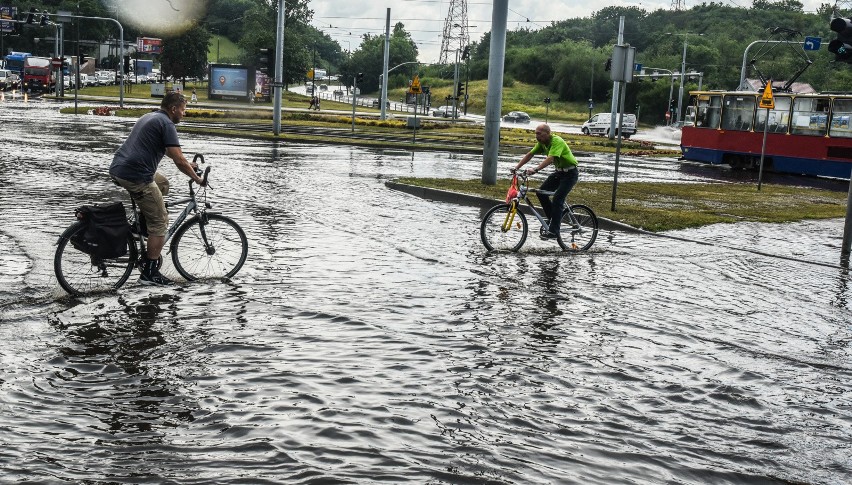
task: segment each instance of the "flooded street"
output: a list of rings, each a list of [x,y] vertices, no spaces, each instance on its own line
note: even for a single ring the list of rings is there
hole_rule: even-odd
[[[139,286],[135,275],[118,293],[69,299],[53,276],[53,242],[72,221],[75,206],[126,198],[106,177],[107,166],[135,120],[108,117],[58,115],[55,104],[0,104],[0,322],[0,483],[192,483],[633,484],[638,483],[839,484],[852,482],[852,292],[847,271],[838,267],[843,220],[818,221],[781,225],[744,223],[673,232],[679,239],[603,230],[589,253],[563,254],[555,243],[531,238],[519,254],[487,254],[478,237],[480,209],[428,201],[386,188],[383,182],[402,176],[480,178],[482,156],[289,144],[182,134],[184,152],[203,153],[210,164],[213,208],[240,222],[249,239],[249,260],[231,282],[194,282],[167,289]],[[699,181],[724,177],[717,168],[622,156],[618,180]],[[580,158],[580,181],[612,179],[612,158]],[[160,165],[171,181],[172,198],[187,193],[184,178],[168,158]],[[505,157],[500,164],[501,177],[517,159]],[[167,256],[163,272],[179,279]]]

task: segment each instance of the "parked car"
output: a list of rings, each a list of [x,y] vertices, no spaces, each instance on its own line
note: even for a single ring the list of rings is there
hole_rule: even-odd
[[[380,106],[380,102],[378,99],[374,99],[372,104],[373,108],[374,108],[378,109]],[[386,101],[386,109],[390,109],[390,101]]]
[[[432,116],[445,118],[448,117],[452,117],[453,113],[453,106],[440,106],[432,111]]]
[[[115,74],[109,71],[97,71],[95,74],[95,80],[97,84],[102,86],[111,85],[115,84]]]
[[[611,124],[611,113],[599,113],[594,115],[582,125],[581,130],[583,134],[590,135],[598,135],[609,136]],[[624,114],[623,119],[623,124],[621,132],[623,138],[627,139],[632,135],[636,133],[636,116],[633,114]],[[616,124],[620,118],[619,114],[616,114]]]
[[[0,69],[0,90],[11,89],[18,89],[20,84],[20,79],[18,75],[9,70]]]
[[[512,111],[503,116],[502,120],[506,122],[521,123],[530,123],[530,117],[527,113],[520,111]]]
[[[97,85],[97,81],[94,75],[90,75],[82,73],[80,75],[80,83],[81,87],[93,86]]]

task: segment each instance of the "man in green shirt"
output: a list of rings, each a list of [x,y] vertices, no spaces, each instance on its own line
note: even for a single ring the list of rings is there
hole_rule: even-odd
[[[525,170],[528,175],[535,174],[551,164],[555,166],[555,170],[540,186],[541,190],[554,192],[552,202],[547,195],[537,194],[539,200],[543,210],[549,219],[547,232],[541,236],[546,239],[556,238],[559,233],[565,198],[578,181],[577,161],[567,144],[561,137],[551,134],[550,127],[546,124],[541,124],[535,129],[536,144],[517,164],[514,170],[518,170],[528,162],[537,154],[542,154],[546,157],[536,168]]]

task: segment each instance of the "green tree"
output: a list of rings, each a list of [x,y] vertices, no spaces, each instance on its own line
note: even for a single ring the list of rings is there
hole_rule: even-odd
[[[341,76],[346,85],[351,85],[351,81],[358,72],[364,73],[364,81],[358,85],[363,92],[374,92],[379,90],[380,82],[380,77],[383,67],[385,36],[365,34],[359,47],[341,67]],[[416,62],[418,50],[416,45],[402,23],[396,23],[390,37],[389,62],[389,68],[408,62]],[[403,74],[396,75],[392,72],[389,81],[389,87],[399,87],[400,83],[407,83],[407,77]]]
[[[207,56],[211,34],[203,27],[197,26],[178,36],[163,40],[163,49],[160,56],[161,68],[163,75],[177,79],[184,79],[188,77],[203,77],[207,63]]]
[[[309,9],[307,0],[288,0],[285,5],[284,51],[282,57],[278,62],[283,62],[283,74],[285,83],[291,83],[301,81],[304,77],[310,62],[310,56],[306,49],[308,32],[313,28],[307,25],[313,16],[313,11]],[[258,0],[243,15],[243,35],[237,43],[245,53],[241,62],[247,65],[256,65],[260,48],[274,49],[276,40],[277,6]]]

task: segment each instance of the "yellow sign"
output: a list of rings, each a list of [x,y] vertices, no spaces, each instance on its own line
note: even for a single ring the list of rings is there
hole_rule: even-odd
[[[775,107],[774,100],[772,92],[771,83],[771,79],[767,83],[762,96],[759,107],[766,109],[774,109]]]
[[[422,93],[422,89],[421,84],[419,78],[419,76],[415,75],[413,79],[409,89],[409,93],[414,94],[420,94]]]

